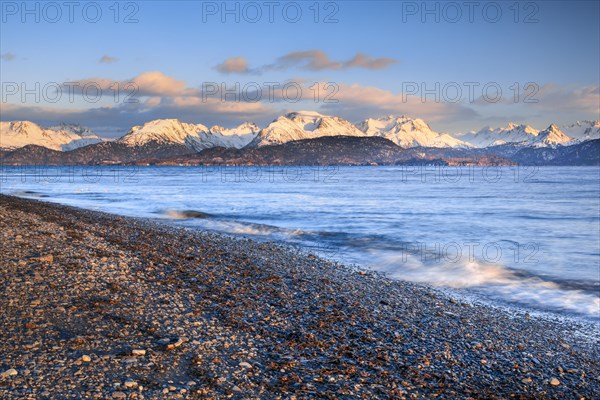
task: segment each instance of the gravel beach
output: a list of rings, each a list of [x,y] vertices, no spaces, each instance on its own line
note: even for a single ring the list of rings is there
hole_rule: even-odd
[[[600,396],[600,341],[593,322],[536,316],[456,299],[434,288],[391,280],[377,273],[361,271],[278,245],[206,233],[146,220],[121,217],[64,206],[0,195],[0,262],[1,276],[0,363],[0,399],[57,399],[80,398],[116,399],[209,398],[259,399],[350,398],[483,398],[487,399],[526,398],[594,399]]]

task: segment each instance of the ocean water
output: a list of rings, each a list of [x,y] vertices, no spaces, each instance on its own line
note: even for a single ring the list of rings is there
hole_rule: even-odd
[[[470,296],[527,309],[599,319],[600,314],[600,170],[596,167],[443,167],[439,166],[357,167],[145,167],[106,166],[102,167],[3,167],[0,182],[2,193],[38,199],[124,215],[168,220],[178,225],[265,240],[283,242],[328,258],[380,271],[393,278],[457,289]]]

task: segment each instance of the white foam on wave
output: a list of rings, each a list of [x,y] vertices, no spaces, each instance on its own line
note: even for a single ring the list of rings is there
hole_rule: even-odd
[[[561,288],[558,283],[546,280],[540,277],[521,277],[514,271],[502,265],[476,261],[444,262],[427,264],[422,262],[418,257],[403,255],[388,255],[380,258],[369,267],[377,270],[384,271],[393,279],[430,284],[436,286],[458,289],[469,288],[481,289],[486,294],[499,297],[509,301],[547,310],[560,310],[583,314],[597,318],[600,317],[600,296],[582,290]]]
[[[199,223],[203,228],[213,230],[218,232],[239,235],[246,235],[268,237],[274,239],[284,239],[305,234],[305,232],[299,229],[287,229],[263,224],[249,223],[230,220],[209,220],[203,220]]]

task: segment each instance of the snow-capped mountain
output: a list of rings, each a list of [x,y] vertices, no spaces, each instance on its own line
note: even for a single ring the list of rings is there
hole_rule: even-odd
[[[464,141],[469,143],[476,147],[482,148],[492,146],[513,143],[525,144],[530,145],[534,143],[539,131],[527,125],[518,125],[510,122],[506,127],[493,129],[489,127],[486,127],[477,132],[471,132],[457,135],[457,137]]]
[[[191,124],[182,122],[176,119],[164,119],[147,122],[142,126],[135,126],[124,136],[117,141],[132,146],[142,146],[151,142],[155,142],[161,144],[181,144],[198,151],[208,148],[220,146],[221,147],[229,147],[240,148],[246,146],[257,134],[259,129],[255,124],[249,123],[245,123],[235,128],[229,129],[218,126],[214,126],[209,128],[201,124]]]
[[[471,145],[444,133],[439,133],[432,130],[430,126],[421,119],[415,119],[405,116],[398,117],[391,115],[386,117],[375,119],[367,119],[357,124],[357,128],[369,136],[381,136],[393,142],[401,147],[407,148],[420,146],[427,147],[435,147],[439,148],[456,147],[464,148],[471,147]]]
[[[250,143],[249,147],[259,147],[269,145],[281,144],[292,141],[329,136],[364,136],[366,135],[350,122],[338,117],[328,116],[323,115],[316,112],[301,111],[299,112],[291,112],[280,117],[275,120],[259,132],[258,136]]]
[[[593,121],[586,120],[582,121],[577,121],[576,123],[569,125],[564,125],[560,128],[567,135],[575,140],[575,141],[582,142],[587,140],[600,139],[600,120]]]
[[[54,126],[47,128],[51,130],[66,132],[72,135],[80,136],[80,138],[73,141],[62,146],[62,151],[68,151],[73,150],[77,148],[89,145],[98,143],[103,142],[103,139],[96,135],[90,128],[82,126],[77,124],[61,123],[62,124]]]
[[[510,122],[506,127],[494,129],[487,127],[475,133],[471,132],[457,136],[461,139],[471,144],[476,147],[482,148],[499,145],[508,144],[516,144],[526,146],[546,147],[551,146],[572,144],[572,138],[566,135],[555,124],[551,124],[548,128],[542,131],[537,130],[528,125],[518,125]]]
[[[0,122],[0,148],[5,149],[11,149],[20,148],[29,145],[36,145],[59,151],[69,151],[81,147],[102,142],[102,139],[97,136],[88,128],[82,127],[78,125],[67,125],[65,124],[50,128],[44,128],[30,121],[15,121],[11,122]]]
[[[572,138],[564,134],[557,125],[551,124],[549,127],[542,131],[540,131],[533,142],[534,147],[554,147],[557,145],[567,145],[572,144],[573,141]]]
[[[189,141],[194,141],[199,140],[200,132],[208,132],[208,128],[201,124],[190,124],[182,122],[176,119],[161,119],[148,122],[141,126],[135,126],[131,128],[129,132],[117,141],[132,146],[142,146],[151,142],[155,142],[161,144],[185,144]]]
[[[145,123],[143,126],[135,126],[124,136],[117,141],[132,146],[142,146],[151,142],[163,144],[181,144],[198,151],[214,147],[234,147],[239,149],[245,146],[255,138],[260,128],[252,123],[246,122],[237,127],[231,129],[227,129],[216,125],[210,128],[201,124],[190,124],[174,119],[159,119]]]
[[[66,123],[61,123],[61,124],[49,127],[47,129],[58,131],[62,131],[78,135],[85,138],[93,138],[100,139],[90,128],[82,126],[78,124]]]
[[[209,132],[202,132],[200,136],[200,143],[197,144],[195,148],[196,150],[205,148],[218,147],[235,148],[239,149],[247,145],[256,137],[260,130],[260,128],[255,124],[250,122],[246,122],[232,129],[227,129],[216,125],[210,128]]]
[[[436,132],[422,119],[391,115],[381,118],[368,118],[355,125],[344,119],[309,111],[289,113],[279,117],[261,130],[255,123],[246,122],[231,129],[216,125],[209,128],[202,124],[185,123],[175,119],[159,119],[131,128],[128,133],[115,142],[129,146],[143,146],[152,142],[156,145],[182,145],[196,152],[215,147],[242,149],[247,146],[252,148],[285,143],[298,140],[332,136],[383,137],[404,148],[421,147],[444,148],[484,148],[507,144],[515,146],[552,147],[559,145],[571,145],[589,140],[600,139],[600,121],[583,121],[560,128],[553,124],[544,130],[539,131],[530,126],[511,123],[502,128],[484,128],[479,131],[453,135]],[[73,124],[62,124],[48,128],[44,128],[30,121],[0,122],[0,149],[15,149],[31,144],[61,151],[68,151],[105,141],[88,128]]]

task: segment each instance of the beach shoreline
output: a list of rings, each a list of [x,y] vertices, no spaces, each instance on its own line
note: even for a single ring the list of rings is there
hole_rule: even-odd
[[[587,323],[520,314],[485,305],[468,303],[426,286],[391,280],[377,273],[358,270],[278,245],[191,230],[141,219],[125,217],[32,200],[0,195],[2,298],[0,393],[1,398],[222,398],[340,398],[399,398],[443,396],[447,398],[591,398],[600,391],[600,354],[598,337],[573,334],[595,326]]]

